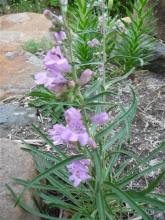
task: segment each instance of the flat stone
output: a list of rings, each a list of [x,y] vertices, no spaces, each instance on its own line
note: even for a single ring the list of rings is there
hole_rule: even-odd
[[[5,139],[0,139],[1,144],[0,147],[0,198],[1,196],[0,203],[0,219],[3,220],[39,220],[39,218],[31,215],[23,210],[19,207],[18,206],[14,207],[14,202],[11,195],[6,188],[5,185],[6,184],[10,185],[15,192],[18,193],[21,191],[22,187],[17,185],[13,183],[12,178],[13,177],[22,178],[20,179],[30,180],[36,176],[35,167],[32,159],[30,155],[22,150],[21,151],[22,144],[20,144],[16,142]],[[34,207],[34,205],[29,191],[24,197],[24,201],[29,205],[31,205],[31,207]]]
[[[51,27],[51,22],[47,19],[42,14],[26,12],[27,13],[22,13],[5,15],[0,17],[1,30],[0,33],[0,42],[2,43],[19,44],[27,41],[28,40],[33,39],[38,40],[44,36],[48,37],[49,35],[50,37],[49,31],[50,25]]]
[[[42,62],[39,58],[32,54],[25,52],[22,47],[23,43],[31,39],[38,40],[45,36],[46,37],[50,37],[49,28],[51,26],[51,22],[47,19],[42,14],[32,13],[19,13],[17,14],[13,14],[5,15],[0,17],[0,101],[5,99],[11,96],[17,95],[21,95],[25,93],[33,87],[34,85],[33,75],[37,72],[41,71],[43,69]]]
[[[152,60],[148,65],[144,66],[144,69],[146,69],[152,72],[153,72],[164,75],[165,73],[165,44],[162,42],[158,41],[156,44],[156,45],[154,49],[154,55]]]
[[[41,71],[43,67],[42,65],[42,61],[38,58],[32,54],[28,56],[27,57],[26,52],[24,52],[22,48],[15,46],[7,48],[8,47],[1,47],[0,54],[0,73],[1,71],[0,80],[0,100],[2,100],[12,95],[24,94],[25,93],[31,89],[34,85],[33,75],[37,72]]]
[[[157,12],[156,12],[158,20],[157,21],[158,37],[164,41],[165,41],[165,1],[163,0],[159,0],[157,4],[157,8],[156,6]],[[154,1],[153,1],[154,3],[156,2]]]
[[[19,13],[17,14],[12,14],[5,19],[10,22],[10,21],[16,23],[17,23],[20,22],[18,23],[22,22],[20,23],[30,20],[30,15],[29,17],[27,13]]]
[[[5,137],[7,137],[11,130],[11,129],[15,129],[21,127],[32,124],[32,123],[36,122],[36,113],[35,109],[22,107],[17,105],[11,104],[0,104],[0,138]]]
[[[12,52],[14,51],[10,52],[7,52],[5,55],[6,58],[9,59],[13,59],[15,57],[16,53],[17,52]]]

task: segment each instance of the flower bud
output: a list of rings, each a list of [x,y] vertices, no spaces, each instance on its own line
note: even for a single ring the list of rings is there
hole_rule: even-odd
[[[99,46],[100,46],[100,42],[95,38],[93,39],[92,40],[87,42],[87,45],[92,48]]]
[[[50,10],[46,9],[45,9],[43,13],[46,18],[50,20],[52,20],[54,16],[53,14]]]
[[[70,88],[74,88],[76,84],[75,81],[71,80],[69,81],[68,82],[68,87]]]
[[[80,78],[80,85],[82,86],[88,83],[91,79],[91,78],[94,74],[94,72],[92,70],[88,69],[87,69],[81,73]]]

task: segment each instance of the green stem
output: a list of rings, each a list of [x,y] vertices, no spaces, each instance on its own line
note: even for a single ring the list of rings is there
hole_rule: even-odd
[[[64,23],[65,30],[67,35],[68,41],[68,45],[69,43],[68,47],[70,56],[71,65],[72,65],[73,74],[73,78],[77,85],[78,83],[78,79],[76,71],[76,67],[75,65],[73,52],[72,41],[72,35],[67,21],[65,12],[62,10],[62,9],[61,7],[62,15]]]
[[[106,53],[106,28],[105,17],[102,18],[104,18],[103,21],[102,26],[103,42],[103,56],[102,61],[103,65],[102,66],[103,70],[102,68],[103,72],[103,86],[105,91],[106,77],[106,70],[105,66],[107,58]],[[102,16],[105,16],[105,5],[104,0],[101,7],[102,11]]]
[[[79,82],[76,71],[76,67],[75,65],[73,52],[72,41],[72,36],[67,20],[65,12],[64,12],[61,7],[62,15],[64,23],[65,30],[68,38],[68,43],[69,43],[68,47],[70,55],[70,58],[72,66],[73,74],[73,78],[77,85],[77,94],[80,102],[82,114],[86,127],[89,133],[88,120],[88,119],[86,111],[84,107],[85,103],[84,98],[81,92],[81,88],[80,87]]]

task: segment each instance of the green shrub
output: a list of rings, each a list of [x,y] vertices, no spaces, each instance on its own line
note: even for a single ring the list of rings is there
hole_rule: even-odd
[[[30,40],[27,40],[29,41],[25,42],[23,46],[24,50],[25,50],[33,54],[36,54],[37,52],[41,52],[45,53],[46,52],[53,47],[53,42],[45,37],[42,37],[39,41],[33,40],[34,39]]]

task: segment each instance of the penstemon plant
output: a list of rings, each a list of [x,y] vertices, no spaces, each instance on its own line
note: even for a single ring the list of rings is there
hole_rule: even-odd
[[[119,66],[125,65],[119,70],[123,71],[122,75],[111,79],[108,72],[109,60],[114,51],[117,51],[114,45],[109,46],[109,37],[111,34],[113,42],[116,35],[116,30],[111,32],[109,24],[113,22],[109,17],[109,2],[101,0],[99,1],[93,1],[77,0],[73,17],[68,9],[68,0],[60,0],[62,17],[59,17],[47,10],[43,12],[48,18],[52,20],[55,41],[55,45],[45,56],[44,60],[45,70],[35,75],[35,83],[39,86],[39,90],[33,92],[33,94],[42,95],[39,91],[44,91],[44,97],[49,106],[53,106],[56,110],[53,114],[57,115],[55,124],[45,133],[35,126],[33,126],[34,130],[38,133],[45,143],[51,147],[51,152],[46,152],[26,143],[23,149],[31,153],[34,159],[39,175],[31,181],[27,181],[15,178],[16,183],[24,187],[21,193],[17,196],[11,188],[7,186],[15,199],[17,204],[29,212],[43,218],[52,220],[63,219],[67,219],[66,215],[70,215],[69,219],[76,220],[82,219],[87,220],[114,220],[135,218],[139,216],[145,220],[151,219],[150,210],[160,211],[164,211],[164,200],[163,196],[155,193],[154,190],[158,185],[165,175],[163,171],[159,173],[155,180],[148,184],[147,177],[148,174],[158,169],[162,170],[165,165],[163,161],[150,165],[150,161],[156,154],[164,149],[165,145],[161,144],[158,148],[153,150],[150,154],[142,158],[133,151],[128,149],[130,138],[131,125],[136,113],[137,101],[134,91],[131,87],[130,89],[132,101],[126,106],[115,100],[116,93],[112,89],[116,83],[124,79],[133,72],[135,63],[131,60],[125,59],[125,63],[121,62]],[[23,202],[23,196],[26,191],[32,189],[39,211],[33,209]],[[130,185],[141,178],[146,181],[145,189],[132,189]],[[137,4],[142,10],[147,4],[147,0],[138,0]],[[55,216],[50,214],[55,210],[59,213]],[[77,14],[77,21],[73,21],[76,17]]]

